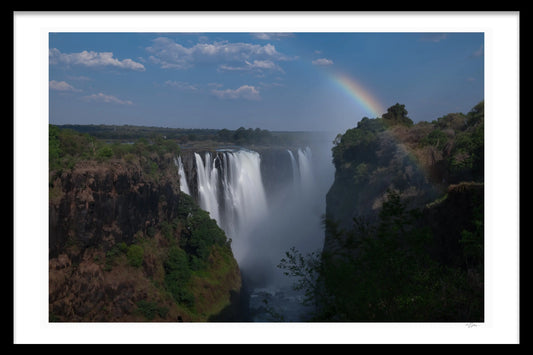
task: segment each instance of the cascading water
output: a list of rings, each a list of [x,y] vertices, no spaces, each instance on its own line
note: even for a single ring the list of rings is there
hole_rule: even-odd
[[[215,165],[215,161],[211,157],[211,153],[205,153],[205,164],[204,162],[198,153],[194,153],[196,164],[198,180],[198,195],[200,207],[209,212],[212,218],[216,220],[219,226],[223,226],[219,213],[218,190],[218,185],[219,181],[218,176],[218,171]]]
[[[299,185],[304,192],[308,192],[313,186],[313,178],[314,180],[312,169],[312,154],[310,149],[311,148],[307,147],[303,150],[298,148],[298,164],[300,176]]]
[[[297,162],[294,156],[294,155],[290,149],[287,150],[287,151],[290,157],[292,170],[293,185],[295,185],[298,183],[299,179],[299,172]]]
[[[238,262],[241,260],[247,251],[248,244],[247,239],[253,229],[258,222],[268,216],[267,202],[260,169],[260,156],[256,152],[240,150],[236,152],[224,152],[224,167],[225,173],[223,177],[222,184],[224,187],[224,194],[222,197],[225,206],[224,215],[221,222],[221,226],[232,239],[233,252]]]
[[[317,162],[309,147],[294,151],[288,150],[284,159],[289,159],[292,172],[285,176],[293,178],[276,185],[277,192],[271,190],[266,194],[262,176],[261,157],[259,153],[247,150],[239,150],[207,152],[202,156],[198,153],[194,153],[197,179],[197,199],[201,208],[209,212],[232,241],[232,251],[250,288],[250,308],[263,309],[253,317],[254,321],[272,320],[263,307],[265,298],[278,311],[283,308],[284,321],[298,321],[301,309],[295,298],[288,299],[288,294],[292,297],[302,297],[291,292],[292,280],[288,280],[277,267],[281,259],[290,248],[294,246],[304,254],[322,248],[324,234],[320,219],[325,211],[325,194],[330,185],[330,181],[322,181],[317,171],[328,166]],[[276,179],[277,175],[270,175],[268,179]],[[181,159],[177,159],[180,167]],[[332,164],[328,157],[328,164]]]
[[[177,159],[175,162],[178,167],[178,171],[180,178],[180,190],[185,193],[189,195],[191,194],[190,191],[186,178],[186,176],[184,168],[183,163],[180,156],[179,155]]]

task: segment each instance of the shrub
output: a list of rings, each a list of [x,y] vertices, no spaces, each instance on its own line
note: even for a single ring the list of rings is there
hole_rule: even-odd
[[[166,317],[166,316],[168,312],[168,308],[161,306],[154,302],[150,302],[145,300],[140,300],[137,304],[138,309],[143,316],[148,320],[152,320],[154,319],[156,315],[158,315],[162,318]]]
[[[191,271],[188,264],[189,264],[187,255],[185,251],[178,247],[175,246],[170,248],[168,256],[164,263],[165,275],[165,285],[167,290],[171,293],[175,300],[188,306],[192,306],[194,302],[194,298],[187,288],[187,284],[191,276]]]
[[[112,157],[113,155],[113,151],[111,147],[106,145],[106,146],[101,147],[97,152],[97,158],[100,160],[104,160]]]
[[[136,244],[132,244],[128,249],[127,253],[127,257],[128,263],[132,266],[137,267],[141,266],[143,261],[144,255],[144,251],[142,247]]]

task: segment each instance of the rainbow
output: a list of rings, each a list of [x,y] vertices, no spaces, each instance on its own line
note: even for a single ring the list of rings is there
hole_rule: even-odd
[[[378,100],[367,90],[356,81],[352,78],[348,76],[335,73],[330,75],[330,77],[333,81],[336,84],[352,97],[361,106],[369,113],[373,115],[371,118],[381,117],[382,114],[386,112],[386,111]]]

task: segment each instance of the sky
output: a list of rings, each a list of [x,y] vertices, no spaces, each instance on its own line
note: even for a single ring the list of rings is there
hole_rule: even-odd
[[[414,122],[431,121],[449,113],[469,111],[484,98],[484,34],[480,32],[374,32],[183,32],[50,32],[49,38],[49,121],[53,124],[91,124],[138,125],[177,128],[258,128],[276,131],[334,131],[341,133],[357,124],[364,117],[379,117],[391,106],[397,103],[403,104]]]

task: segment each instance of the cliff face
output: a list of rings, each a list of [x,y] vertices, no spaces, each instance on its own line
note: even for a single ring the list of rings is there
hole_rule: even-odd
[[[483,321],[484,289],[483,285],[484,253],[483,103],[479,103],[469,114],[450,114],[430,123],[422,122],[415,125],[407,117],[402,104],[391,107],[385,116],[374,119],[363,118],[357,126],[337,136],[333,150],[333,158],[336,170],[335,180],[326,197],[326,234],[322,256],[323,297],[317,301],[320,311],[317,320],[378,321]]]
[[[407,112],[399,103],[388,109],[388,113],[381,118],[372,119],[364,118],[353,128],[338,136],[333,151],[333,158],[336,170],[334,183],[327,195],[327,218],[337,223],[343,228],[351,228],[354,217],[362,217],[374,221],[389,190],[398,191],[409,208],[420,208],[447,193],[449,185],[467,181],[483,182],[483,103],[479,103],[469,114],[450,114],[431,122],[420,122],[415,125],[405,116]]]
[[[204,321],[230,305],[230,298],[239,293],[241,282],[239,269],[222,230],[219,239],[204,243],[201,248],[191,248],[191,236],[197,237],[200,222],[211,225],[213,221],[197,207],[189,197],[180,193],[178,171],[171,156],[153,156],[148,169],[136,160],[112,159],[104,161],[81,160],[72,169],[59,173],[51,173],[49,212],[49,292],[50,320],[55,321]],[[174,265],[170,250],[186,251],[185,263]]]
[[[81,161],[72,171],[64,172],[52,182],[53,186],[50,199],[50,256],[56,257],[60,250],[64,250],[69,240],[73,241],[82,249],[92,246],[103,246],[108,247],[121,242],[131,244],[135,233],[139,231],[146,233],[149,228],[157,225],[160,221],[169,220],[176,216],[179,203],[179,181],[176,170],[169,161],[160,163],[163,175],[157,178],[147,178],[139,166],[117,160],[104,163],[93,161]]]

